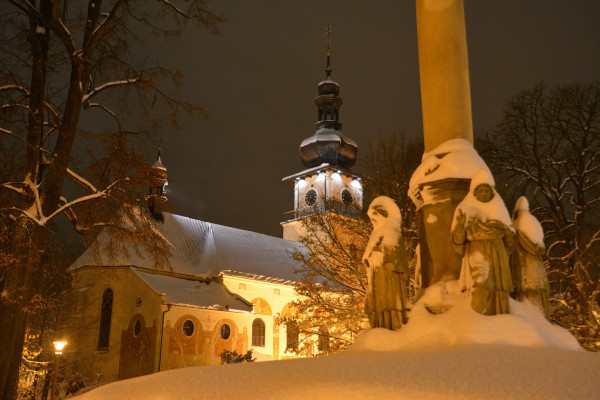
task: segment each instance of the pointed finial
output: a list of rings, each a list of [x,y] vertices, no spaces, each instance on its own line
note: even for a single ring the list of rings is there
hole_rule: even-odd
[[[330,35],[332,31],[332,27],[331,24],[328,24],[326,30],[325,34],[327,38],[326,41],[327,45],[327,49],[326,53],[327,57],[326,76],[327,80],[330,76],[332,71],[330,64],[330,55],[331,57],[330,44],[331,42]]]
[[[162,163],[161,156],[161,147],[158,147],[158,154],[157,158],[155,162],[152,166],[152,168],[157,169],[162,169],[166,171],[166,169]]]

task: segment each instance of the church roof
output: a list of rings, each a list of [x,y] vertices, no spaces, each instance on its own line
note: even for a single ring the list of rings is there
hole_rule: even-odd
[[[223,285],[216,282],[212,282],[208,283],[200,281],[180,278],[160,274],[144,272],[138,270],[132,267],[130,269],[157,293],[164,295],[164,302],[167,304],[191,306],[219,310],[237,310],[251,312],[254,306],[244,299],[228,292]]]
[[[304,247],[299,243],[258,233],[215,224],[169,213],[164,213],[164,222],[154,221],[155,227],[168,242],[172,254],[169,258],[170,268],[164,269],[177,274],[206,278],[218,276],[224,269],[243,273],[266,276],[286,280],[298,281],[300,277],[292,271],[300,265],[293,259],[292,253],[298,250],[303,251]],[[102,249],[109,238],[105,231],[96,238],[96,248],[89,248],[71,265],[70,271],[86,266],[135,266],[150,269],[156,269],[154,259],[141,248],[133,249],[125,254],[114,254],[110,256],[96,249]]]

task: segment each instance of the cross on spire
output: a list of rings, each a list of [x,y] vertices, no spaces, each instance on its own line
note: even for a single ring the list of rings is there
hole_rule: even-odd
[[[330,58],[331,54],[330,47],[331,42],[330,35],[332,31],[332,27],[329,23],[326,28],[326,32],[325,33],[326,37],[327,49],[326,53],[327,57],[326,75],[326,79],[330,77],[332,71],[330,65]]]

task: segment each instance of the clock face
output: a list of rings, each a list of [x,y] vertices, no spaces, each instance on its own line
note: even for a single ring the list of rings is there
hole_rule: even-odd
[[[352,204],[353,200],[352,194],[351,194],[349,190],[345,189],[344,189],[341,194],[341,197],[344,205],[348,206]]]
[[[305,196],[305,203],[309,206],[310,206],[314,205],[317,199],[317,192],[313,189],[312,189],[308,191]]]

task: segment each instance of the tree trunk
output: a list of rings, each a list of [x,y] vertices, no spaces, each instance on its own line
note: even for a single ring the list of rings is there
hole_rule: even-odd
[[[35,275],[48,234],[46,229],[38,226],[28,220],[17,220],[13,230],[14,234],[9,239],[16,258],[6,265],[6,284],[0,304],[0,342],[2,346],[0,353],[0,400],[13,400],[17,398],[18,382],[28,314],[28,306],[33,295]]]

